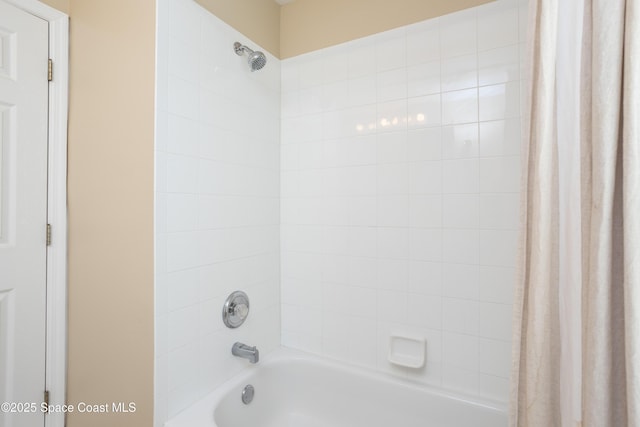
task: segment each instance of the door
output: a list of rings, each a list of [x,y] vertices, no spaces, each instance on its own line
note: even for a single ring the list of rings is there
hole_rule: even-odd
[[[44,425],[44,415],[40,410],[45,384],[46,247],[47,201],[48,52],[48,23],[0,0],[0,403],[9,402],[10,406],[0,408],[0,427],[31,427]],[[24,406],[35,402],[37,408]]]

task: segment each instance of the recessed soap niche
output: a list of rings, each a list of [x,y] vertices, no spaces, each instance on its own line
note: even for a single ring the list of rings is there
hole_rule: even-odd
[[[424,366],[426,359],[426,341],[425,337],[393,335],[389,337],[389,344],[388,361],[395,365],[413,369],[419,369]]]

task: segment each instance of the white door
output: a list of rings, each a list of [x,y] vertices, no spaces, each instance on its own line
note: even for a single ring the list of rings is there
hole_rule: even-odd
[[[40,410],[45,384],[46,236],[47,208],[48,32],[48,23],[0,0],[0,402],[10,402],[9,413],[4,406],[0,412],[0,427],[31,427],[44,425],[44,416]],[[25,412],[24,403],[36,403],[36,412]]]

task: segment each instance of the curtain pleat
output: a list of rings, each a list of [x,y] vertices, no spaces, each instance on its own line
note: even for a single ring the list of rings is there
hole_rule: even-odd
[[[512,376],[512,410],[510,420],[511,425],[524,427],[557,426],[560,412],[559,399],[559,364],[550,362],[559,359],[558,268],[558,179],[557,167],[555,81],[557,33],[557,1],[552,0],[541,2],[531,2],[529,12],[533,31],[537,36],[529,42],[530,66],[530,109],[523,115],[525,146],[522,156],[524,174],[521,192],[521,221],[524,226],[521,230],[519,249],[519,272],[514,304],[514,342],[519,342],[520,346],[514,346]]]
[[[585,38],[591,51],[590,78],[591,90],[582,107],[591,109],[591,122],[585,124],[583,134],[591,136],[583,141],[583,151],[591,154],[591,160],[582,176],[591,175],[583,184],[583,193],[590,205],[590,210],[585,213],[590,226],[583,237],[590,243],[584,254],[587,273],[583,282],[583,426],[638,426],[628,415],[640,402],[627,394],[628,385],[638,381],[627,368],[640,362],[629,358],[627,348],[640,338],[637,323],[627,321],[634,310],[627,300],[637,286],[630,286],[628,271],[629,257],[640,243],[636,234],[633,245],[628,245],[634,233],[630,227],[636,219],[628,218],[634,191],[628,187],[630,176],[639,176],[624,164],[636,168],[640,167],[624,146],[637,146],[640,142],[637,136],[625,135],[626,115],[633,122],[640,120],[636,108],[635,118],[626,104],[626,99],[633,94],[633,87],[627,84],[627,78],[634,78],[625,69],[635,61],[627,48],[629,43],[638,43],[629,39],[627,35],[637,23],[626,15],[637,1],[615,0],[591,0],[591,34]],[[636,196],[635,213],[640,211]],[[636,65],[635,73],[640,73]]]
[[[640,214],[640,46],[640,1],[627,1],[625,10],[624,57],[623,78],[622,151],[623,155],[622,164],[623,174],[622,183],[624,191],[623,199],[624,249],[624,306],[626,373],[627,416],[629,425],[640,426]]]

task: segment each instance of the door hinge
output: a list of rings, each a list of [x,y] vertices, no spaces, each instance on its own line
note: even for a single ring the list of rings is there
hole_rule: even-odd
[[[51,244],[51,224],[47,224],[46,235],[46,242],[47,246],[50,246]]]
[[[49,392],[50,391],[46,390],[44,392],[44,398],[43,400],[44,402],[48,407],[49,403]]]
[[[53,63],[52,59],[48,59],[48,81],[52,81],[53,77]]]

